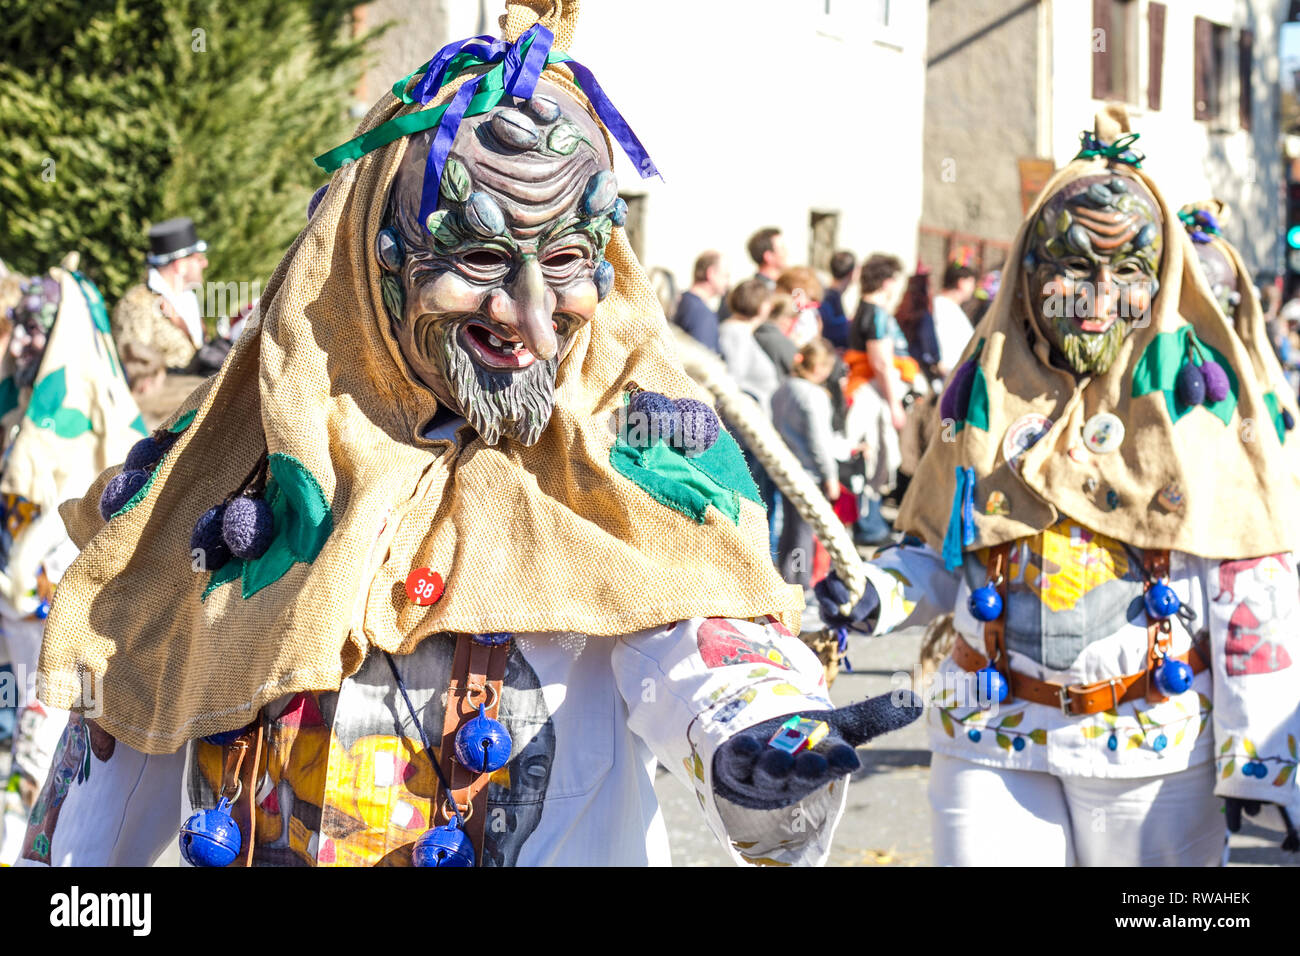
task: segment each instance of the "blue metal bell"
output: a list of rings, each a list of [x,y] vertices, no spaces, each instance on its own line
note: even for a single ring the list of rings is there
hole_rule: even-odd
[[[1144,600],[1147,611],[1153,618],[1162,619],[1170,617],[1178,612],[1181,602],[1171,586],[1163,582],[1158,582],[1151,585],[1145,593]]]
[[[1164,695],[1172,696],[1186,692],[1192,686],[1194,675],[1192,668],[1185,662],[1166,656],[1156,669],[1155,678],[1157,686]]]
[[[231,801],[223,796],[216,809],[196,811],[183,825],[180,832],[180,850],[184,859],[194,867],[226,867],[238,857],[242,844],[242,838],[238,827],[230,814]]]
[[[475,772],[492,772],[504,766],[509,761],[512,745],[511,736],[500,722],[486,716],[485,705],[481,703],[479,715],[462,726],[455,736],[454,743],[456,759],[466,768]]]
[[[1000,704],[1005,701],[1009,693],[1009,687],[1005,678],[993,665],[989,664],[977,671],[976,676],[978,701],[982,707],[986,707],[995,702]]]
[[[412,849],[412,864],[417,867],[474,867],[476,858],[471,839],[453,822],[425,832],[416,842]]]
[[[987,584],[972,591],[968,600],[968,606],[973,616],[978,620],[984,622],[995,620],[1001,616],[1003,608],[1003,601],[996,588]]]

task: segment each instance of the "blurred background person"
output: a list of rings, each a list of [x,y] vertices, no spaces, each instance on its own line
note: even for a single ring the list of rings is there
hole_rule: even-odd
[[[781,374],[755,337],[755,331],[768,319],[772,296],[766,284],[756,277],[742,282],[731,291],[728,300],[731,316],[720,323],[719,330],[720,351],[730,374],[740,389],[750,396],[769,417],[771,413],[771,398],[781,384]],[[776,557],[781,518],[778,511],[780,495],[775,484],[752,451],[745,446],[738,433],[736,437],[768,512],[771,553]]]
[[[916,360],[927,381],[941,383],[943,376],[939,374],[939,347],[934,325],[930,287],[930,270],[922,264],[918,264],[916,271],[910,276],[896,313],[896,318],[907,341],[911,357]]]
[[[777,278],[776,292],[788,294],[795,308],[795,319],[786,333],[798,348],[821,335],[821,320],[819,308],[823,295],[823,287],[814,270],[807,266],[795,266],[783,270]]]
[[[819,309],[822,323],[822,335],[838,349],[849,348],[849,320],[845,310],[843,295],[851,286],[857,262],[855,255],[851,251],[841,250],[833,254],[830,261],[831,282],[822,297]]]
[[[206,256],[207,243],[198,237],[192,219],[176,218],[156,224],[148,230],[149,251],[147,258],[148,269],[145,281],[129,289],[114,310],[112,326],[119,352],[131,345],[141,345],[158,352],[168,368],[183,368],[189,365],[205,340],[202,318],[202,305],[195,291],[202,289],[203,275],[208,263]]]
[[[829,341],[819,337],[807,343],[796,354],[793,373],[785,379],[772,398],[773,423],[778,433],[832,504],[837,503],[842,491],[831,423],[832,409],[825,385],[835,366],[836,351]],[[814,535],[812,529],[802,518],[791,500],[785,500],[783,508],[783,524],[778,549],[780,571],[786,581],[808,588],[813,584]]]
[[[932,314],[939,351],[938,371],[940,377],[945,379],[958,362],[973,332],[973,327],[962,307],[973,295],[976,283],[976,272],[968,266],[951,262],[945,269],[942,289],[933,299]]]
[[[762,282],[769,292],[776,290],[776,282],[782,271],[786,269],[788,262],[788,253],[783,234],[778,227],[765,227],[755,232],[746,243],[747,252],[757,268],[754,278]],[[724,319],[730,315],[730,297],[724,300],[719,312],[720,317]]]
[[[701,253],[694,263],[691,287],[679,298],[673,321],[695,339],[716,353],[720,352],[718,333],[720,321],[715,305],[731,285],[729,275],[720,251],[710,250]]]

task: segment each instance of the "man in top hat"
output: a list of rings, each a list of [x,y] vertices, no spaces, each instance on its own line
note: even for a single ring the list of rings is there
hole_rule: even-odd
[[[175,368],[187,366],[204,342],[200,300],[193,290],[201,286],[203,273],[208,264],[205,255],[208,243],[198,238],[192,219],[181,217],[158,223],[149,230],[148,272],[145,281],[129,289],[112,315],[114,334],[124,358],[143,348],[160,352],[165,366]]]

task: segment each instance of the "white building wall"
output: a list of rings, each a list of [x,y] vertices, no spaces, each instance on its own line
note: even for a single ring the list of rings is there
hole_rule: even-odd
[[[667,267],[684,287],[696,254],[711,247],[726,253],[736,280],[753,273],[743,245],[754,230],[771,224],[785,231],[793,264],[808,260],[810,211],[840,211],[837,245],[862,255],[881,249],[913,262],[920,211],[926,5],[920,0],[669,0],[634,5],[618,0],[584,0],[571,53],[589,67],[649,150],[665,180],[642,180],[620,154],[616,168],[622,190],[647,194],[643,265]],[[442,16],[409,15],[393,33],[405,50],[425,31],[428,57],[447,40],[476,34],[486,13],[489,32],[496,33],[497,0],[441,0]],[[371,78],[372,92],[397,77]],[[889,27],[877,26],[881,10],[888,9]],[[402,1],[386,0],[385,7],[402,8]]]
[[[1214,196],[1228,202],[1232,214],[1224,230],[1254,271],[1280,269],[1282,156],[1280,152],[1278,82],[1278,30],[1286,15],[1285,3],[1274,0],[1172,0],[1166,4],[1163,82],[1161,110],[1147,109],[1148,62],[1147,1],[1140,0],[1136,102],[1128,104],[1134,129],[1142,135],[1136,146],[1148,156],[1144,165],[1173,207]],[[1104,104],[1092,98],[1092,5],[1082,0],[1053,0],[1050,13],[1052,42],[1050,122],[1053,158],[1060,167],[1078,152],[1080,131],[1092,127],[1094,114]],[[1194,20],[1198,16],[1232,27],[1232,37],[1223,125],[1194,119]],[[1238,37],[1243,27],[1254,32],[1253,125],[1249,133],[1238,127],[1236,50]]]

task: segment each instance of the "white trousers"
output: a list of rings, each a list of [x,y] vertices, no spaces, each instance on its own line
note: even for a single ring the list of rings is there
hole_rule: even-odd
[[[1214,764],[1208,763],[1176,773],[1132,779],[1058,777],[1047,773],[993,768],[936,753],[932,757],[929,785],[934,861],[937,866],[1211,866],[1225,864],[1227,835],[1220,799],[1213,795]]]

